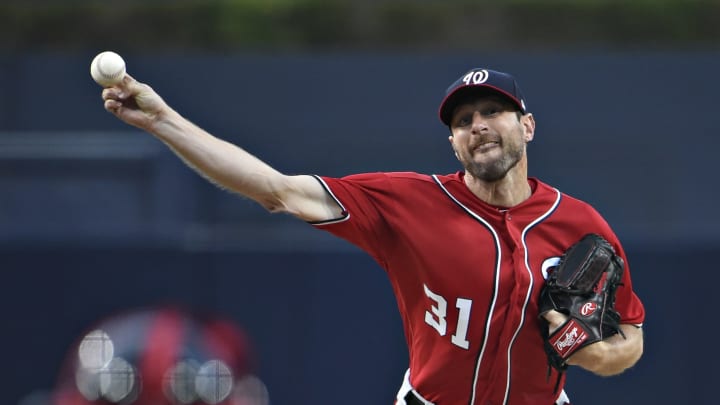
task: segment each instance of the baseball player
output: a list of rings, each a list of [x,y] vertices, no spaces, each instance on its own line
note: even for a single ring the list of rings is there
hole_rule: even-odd
[[[543,338],[570,322],[568,314],[552,310],[539,315],[539,296],[547,275],[560,261],[564,251],[586,233],[604,236],[624,263],[628,263],[621,245],[606,221],[588,204],[563,193],[537,179],[528,176],[526,147],[535,135],[535,122],[512,75],[488,69],[473,69],[460,76],[447,90],[439,108],[439,119],[450,128],[449,143],[463,170],[442,176],[405,172],[357,174],[341,178],[306,175],[284,175],[235,145],[226,142],[197,127],[167,105],[156,92],[128,75],[119,85],[103,89],[104,107],[123,121],[150,133],[166,144],[190,166],[215,183],[257,201],[270,212],[285,212],[354,244],[372,256],[386,272],[395,293],[409,351],[409,367],[396,399],[395,404],[484,405],[570,404],[564,389],[565,373],[549,366]],[[626,265],[613,305],[620,318],[619,332],[580,348],[566,359],[566,365],[578,366],[600,375],[615,375],[634,365],[642,355],[644,307],[633,291],[629,270]],[[558,347],[575,342],[571,333],[558,340]]]

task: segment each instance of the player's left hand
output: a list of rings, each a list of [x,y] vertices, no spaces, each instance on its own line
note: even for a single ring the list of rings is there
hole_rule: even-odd
[[[624,264],[622,258],[615,254],[613,247],[602,236],[595,234],[587,234],[567,250],[555,270],[550,273],[540,293],[538,308],[542,326],[543,339],[549,365],[562,372],[568,365],[579,362],[577,356],[571,364],[568,359],[581,349],[588,347],[618,333],[622,334],[619,322],[621,317],[614,309],[615,292],[622,276]],[[603,349],[593,348],[590,353]]]
[[[566,361],[567,365],[578,366],[590,371],[595,371],[595,367],[600,365],[607,352],[610,348],[610,344],[604,341],[595,342],[581,348],[570,356]],[[570,317],[559,311],[551,310],[542,315],[548,323],[548,334],[552,334],[560,327],[565,324]]]
[[[584,368],[588,368],[585,365],[590,366],[600,358],[602,358],[603,354],[606,349],[604,343],[600,341],[581,348],[570,356],[565,362],[569,365],[578,365]],[[548,334],[551,334],[568,321],[569,316],[555,310],[551,310],[542,315],[548,323]]]

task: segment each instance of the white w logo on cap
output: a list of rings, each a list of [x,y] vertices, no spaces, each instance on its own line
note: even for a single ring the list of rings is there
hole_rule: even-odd
[[[482,70],[472,71],[463,77],[462,81],[467,85],[475,84],[474,85],[483,83],[488,80],[489,75],[488,71],[484,69],[480,69]]]

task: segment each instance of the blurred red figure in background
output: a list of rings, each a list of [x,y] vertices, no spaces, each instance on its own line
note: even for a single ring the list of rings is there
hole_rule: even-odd
[[[252,373],[255,365],[249,341],[244,332],[231,321],[217,317],[191,314],[176,308],[159,308],[127,312],[106,318],[87,330],[73,346],[64,362],[53,398],[52,405],[179,405],[269,405],[269,397],[265,385]]]

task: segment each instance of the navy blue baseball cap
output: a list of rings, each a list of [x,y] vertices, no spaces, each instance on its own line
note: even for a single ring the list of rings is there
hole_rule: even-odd
[[[444,124],[449,126],[452,116],[453,111],[462,97],[470,91],[476,91],[480,89],[501,95],[517,107],[523,114],[527,113],[526,107],[522,93],[518,84],[514,77],[507,73],[497,71],[483,68],[474,68],[463,75],[447,88],[446,94],[439,107],[439,118]]]

